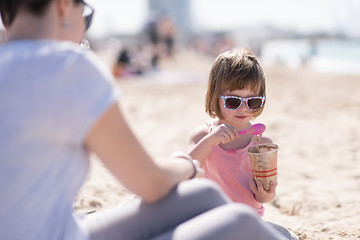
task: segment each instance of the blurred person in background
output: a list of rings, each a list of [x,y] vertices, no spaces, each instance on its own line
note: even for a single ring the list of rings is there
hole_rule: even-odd
[[[164,46],[165,48],[165,55],[168,57],[172,57],[174,53],[175,41],[176,32],[176,28],[175,24],[170,16],[166,14],[165,14],[159,19],[158,24],[158,31],[160,36],[161,42]]]

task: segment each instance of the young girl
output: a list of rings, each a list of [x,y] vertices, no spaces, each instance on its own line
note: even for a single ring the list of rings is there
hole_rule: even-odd
[[[206,98],[206,112],[215,119],[199,127],[195,130],[191,138],[190,142],[194,145],[190,153],[193,158],[199,160],[204,168],[206,177],[213,180],[219,184],[233,201],[245,203],[252,207],[262,216],[264,212],[263,203],[273,200],[275,196],[275,186],[272,182],[268,191],[264,190],[260,181],[255,184],[252,174],[250,162],[246,149],[251,146],[257,144],[259,139],[249,134],[243,134],[241,135],[237,132],[248,129],[251,125],[250,121],[260,115],[264,107],[266,97],[265,90],[265,79],[262,69],[254,55],[246,49],[237,49],[220,54],[214,64],[210,73]],[[261,137],[261,143],[272,143],[271,139],[267,137]]]
[[[239,132],[247,129],[253,125],[249,123],[262,113],[266,101],[265,80],[264,73],[255,56],[248,49],[237,49],[220,54],[217,58],[210,73],[206,98],[206,112],[215,119],[198,127],[193,133],[190,140],[191,146],[190,155],[199,161],[205,171],[205,176],[210,179],[218,183],[233,201],[247,204],[257,211],[261,217],[264,211],[263,203],[269,202],[274,199],[276,192],[274,183],[270,181],[270,190],[264,190],[261,181],[255,182],[252,172],[250,160],[246,150],[249,147],[260,143],[272,143],[271,139],[265,136],[259,137],[248,134],[239,134]],[[289,239],[297,239],[294,233],[276,224],[271,224]]]

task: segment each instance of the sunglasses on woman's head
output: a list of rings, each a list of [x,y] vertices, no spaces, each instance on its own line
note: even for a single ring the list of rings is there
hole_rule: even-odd
[[[75,0],[76,3],[80,3],[84,5],[84,10],[82,15],[84,19],[85,23],[85,30],[88,30],[91,24],[94,12],[95,11],[94,8],[89,5],[83,0]]]
[[[220,97],[221,97],[224,103],[224,107],[229,110],[235,110],[241,107],[242,103],[245,102],[248,109],[253,110],[257,110],[261,108],[265,100],[265,96],[250,97],[244,98],[239,97],[235,96],[225,96],[221,95]]]
[[[82,15],[85,21],[85,30],[88,30],[91,24],[93,16],[95,10],[91,6],[84,2],[83,1],[84,7],[83,15]]]

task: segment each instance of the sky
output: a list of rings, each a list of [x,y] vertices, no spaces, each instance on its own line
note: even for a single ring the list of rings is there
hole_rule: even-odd
[[[216,30],[230,30],[242,26],[256,26],[256,24],[270,24],[287,29],[294,29],[303,32],[322,30],[329,31],[342,31],[352,36],[360,37],[360,0],[246,0],[190,0],[192,11],[192,22],[197,29]],[[147,0],[88,0],[97,10],[97,18],[89,34],[106,34],[110,32],[129,33],[134,33],[140,31],[148,16],[147,7]]]
[[[296,30],[303,32],[308,32],[320,30],[329,31],[342,31],[351,36],[360,38],[360,0],[246,0],[190,0],[192,11],[192,22],[196,29],[215,30],[230,30],[237,27],[256,26],[256,24],[271,24],[282,28]],[[147,8],[148,4],[147,0],[88,0],[86,1],[96,9],[96,14],[94,18],[93,24],[88,33],[91,36],[106,36],[114,34],[131,34],[139,32],[148,18],[148,13]]]
[[[214,28],[230,27],[235,27],[239,25],[246,25],[266,23],[270,23],[284,28],[297,29],[301,31],[314,30],[334,30],[338,28],[347,27],[350,31],[352,26],[357,25],[360,21],[360,1],[356,0],[253,0],[249,1],[221,0],[194,0],[193,4],[197,17],[202,24],[206,27],[210,26]],[[357,23],[350,26],[345,26],[353,21]],[[206,11],[201,10],[206,5]],[[356,26],[358,31],[360,31],[360,27]],[[220,15],[216,17],[216,12]]]

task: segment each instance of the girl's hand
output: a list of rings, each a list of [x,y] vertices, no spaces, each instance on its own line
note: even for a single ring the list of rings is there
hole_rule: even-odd
[[[270,189],[269,190],[265,190],[263,187],[262,182],[260,181],[255,182],[256,180],[252,177],[249,182],[249,186],[252,191],[253,191],[255,195],[255,199],[259,202],[264,203],[272,201],[275,197],[276,193],[275,184],[271,181],[269,185],[270,187]]]
[[[237,137],[239,136],[239,134],[237,130],[233,127],[229,125],[225,124],[221,124],[210,133],[206,136],[212,144],[213,145],[225,144],[232,141],[233,140]]]

